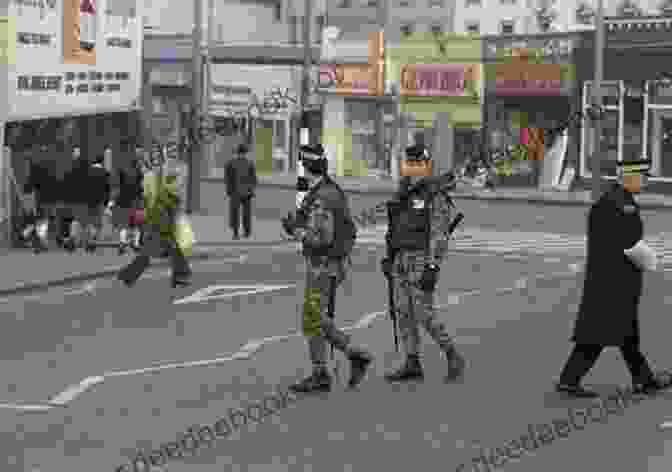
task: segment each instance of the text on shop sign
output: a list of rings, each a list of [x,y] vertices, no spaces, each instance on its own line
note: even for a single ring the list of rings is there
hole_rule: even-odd
[[[468,83],[474,81],[478,78],[476,69],[474,67],[454,64],[417,64],[403,66],[401,70],[401,96],[461,96],[466,92]]]

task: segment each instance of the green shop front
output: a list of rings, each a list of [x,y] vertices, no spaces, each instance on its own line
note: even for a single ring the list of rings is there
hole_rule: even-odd
[[[398,114],[400,121],[399,145],[401,150],[406,146],[420,143],[425,144],[432,150],[435,175],[445,172],[461,162],[461,156],[480,147],[482,125],[483,67],[481,57],[482,50],[481,41],[473,36],[461,35],[437,35],[417,34],[405,39],[397,46],[389,50],[386,62],[386,73],[398,98]]]

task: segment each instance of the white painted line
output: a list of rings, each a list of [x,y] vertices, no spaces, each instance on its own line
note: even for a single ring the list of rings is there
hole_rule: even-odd
[[[0,409],[8,409],[20,411],[35,412],[43,412],[48,411],[56,407],[51,405],[37,404],[31,405],[27,404],[0,403]]]
[[[672,421],[668,421],[660,424],[659,427],[661,429],[672,429]]]
[[[63,406],[69,403],[77,397],[94,386],[104,382],[104,377],[100,376],[96,376],[92,377],[87,377],[79,383],[68,387],[62,392],[49,400],[49,404]]]
[[[106,372],[104,375],[105,378],[138,375],[173,369],[214,365],[227,362],[234,360],[243,360],[247,359],[251,356],[244,352],[239,352],[229,356],[220,358],[180,363],[174,363],[139,369],[136,369],[124,371],[116,371]]]
[[[173,304],[199,303],[212,300],[227,299],[236,297],[281,290],[296,287],[296,284],[290,284],[288,285],[219,285],[206,287],[187,297],[174,301]],[[223,290],[238,290],[231,293],[227,293],[219,295],[209,295]]]
[[[240,354],[245,354],[249,356],[253,355],[256,352],[263,346],[265,340],[251,340],[246,343],[238,352]]]
[[[383,311],[378,311],[380,312],[375,312],[367,314],[361,317],[350,329],[358,329],[365,328],[372,324],[375,319],[386,314],[387,313]]]
[[[518,289],[524,289],[527,285],[527,279],[523,278],[516,280],[515,284],[515,288]]]

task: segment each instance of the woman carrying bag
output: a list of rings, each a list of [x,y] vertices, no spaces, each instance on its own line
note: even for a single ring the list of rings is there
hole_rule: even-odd
[[[143,179],[145,214],[145,239],[139,253],[132,262],[121,270],[117,278],[129,287],[135,284],[142,274],[149,266],[152,257],[160,257],[162,250],[166,249],[171,260],[172,276],[172,288],[189,285],[192,273],[184,252],[189,252],[193,243],[193,234],[190,242],[186,236],[190,231],[190,227],[185,217],[179,214],[179,209],[181,204],[177,182],[178,176],[174,169],[166,169],[165,174],[163,169],[159,168],[155,171],[147,173]]]

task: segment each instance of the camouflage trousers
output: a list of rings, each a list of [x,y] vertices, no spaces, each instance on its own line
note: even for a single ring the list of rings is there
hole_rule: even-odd
[[[327,345],[329,344],[348,355],[352,350],[350,346],[350,337],[336,327],[331,310],[333,309],[332,303],[335,299],[336,291],[345,278],[346,270],[344,261],[334,260],[324,258],[306,257],[306,273],[302,317],[302,331],[307,340],[310,359],[314,366],[324,366],[327,362]]]
[[[437,319],[434,303],[435,293],[428,293],[421,290],[417,287],[417,283],[421,276],[425,265],[425,258],[423,253],[405,252],[397,255],[395,259],[393,271],[395,305],[397,309],[400,337],[406,355],[419,355],[421,340],[419,326],[422,325],[429,335],[439,346],[444,353],[450,353],[454,347],[454,342],[447,332],[444,323]]]

